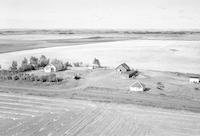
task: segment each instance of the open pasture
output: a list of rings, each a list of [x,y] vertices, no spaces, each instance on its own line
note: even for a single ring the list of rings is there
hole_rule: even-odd
[[[22,95],[13,95],[5,93],[0,93],[0,136],[73,136],[108,136],[122,136],[126,135],[137,136],[167,136],[171,135],[176,136],[196,136],[200,135],[200,114],[188,112],[159,109],[147,107],[129,105],[98,103],[75,100],[53,99],[52,98],[28,96]]]

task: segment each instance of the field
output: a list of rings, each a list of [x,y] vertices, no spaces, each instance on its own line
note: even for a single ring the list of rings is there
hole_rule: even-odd
[[[19,65],[24,57],[30,58],[32,56],[41,57],[39,56],[44,55],[51,59],[57,58],[64,61],[75,62],[83,62],[84,67],[72,67],[65,71],[55,72],[56,76],[65,78],[62,83],[48,83],[25,81],[16,81],[0,80],[0,136],[98,136],[184,136],[200,136],[200,84],[193,84],[189,83],[189,75],[200,74],[200,36],[199,32],[143,32],[121,31],[65,31],[55,30],[49,31],[43,30],[37,31],[33,30],[27,31],[0,31],[0,64],[4,69],[9,68],[13,59],[17,61]],[[128,64],[131,68],[139,70],[139,76],[129,79],[125,78],[114,70],[115,67],[124,62]],[[134,81],[139,81],[146,85],[146,91],[142,92],[130,92],[129,87]],[[106,67],[92,70],[85,65],[91,65],[94,58],[99,58],[101,65]],[[41,70],[34,70],[26,73],[37,75],[41,75],[48,74]],[[77,74],[81,75],[81,80],[76,80],[72,77]],[[159,84],[163,84],[163,88],[158,88]]]
[[[4,68],[8,68],[12,60],[17,60],[19,63],[24,57],[39,56],[43,54],[50,58],[57,58],[66,61],[81,61],[87,64],[91,64],[94,57],[99,58],[103,66],[115,67],[124,62],[128,63],[132,67],[136,69],[145,69],[191,73],[200,73],[200,50],[199,46],[200,42],[200,32],[145,32],[129,31],[97,31],[61,30],[30,30],[12,31],[0,30],[0,64]]]
[[[200,133],[199,126],[200,128],[200,114],[192,113],[189,112],[166,110],[146,107],[129,105],[117,104],[96,103],[76,100],[56,99],[41,97],[37,97],[21,95],[15,95],[3,93],[0,93],[0,135],[3,136],[40,136],[68,136],[73,135],[84,136],[95,135],[108,136],[115,135],[122,136],[126,135],[144,136],[167,136],[171,135],[176,136],[198,136]]]
[[[0,54],[0,59],[1,57],[0,64],[5,68],[11,65],[12,60],[17,60],[20,64],[22,59],[25,57],[38,56],[38,57],[43,54],[52,59],[57,58],[66,61],[74,62],[78,61],[78,62],[82,61],[83,63],[90,64],[95,57],[98,58],[103,66],[115,67],[124,62],[125,62],[130,66],[135,69],[149,69],[154,70],[169,71],[189,73],[200,73],[199,68],[200,70],[200,49],[199,47],[200,41],[169,41],[163,40],[165,41],[159,40],[131,40],[127,41],[123,41],[109,42],[90,44],[73,46],[57,47],[38,49],[29,50],[6,53]]]

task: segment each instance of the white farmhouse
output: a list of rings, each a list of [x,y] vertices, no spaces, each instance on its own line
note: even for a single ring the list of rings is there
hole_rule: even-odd
[[[190,77],[189,80],[190,83],[200,83],[200,77]]]
[[[145,89],[145,85],[138,81],[135,82],[129,86],[129,91],[144,91]]]
[[[56,66],[53,65],[53,64],[49,64],[45,67],[44,68],[44,72],[48,73],[52,72],[56,72],[57,71]]]

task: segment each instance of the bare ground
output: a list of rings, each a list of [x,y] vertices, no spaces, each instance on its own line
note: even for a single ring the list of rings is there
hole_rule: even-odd
[[[54,98],[38,97],[22,95],[15,95],[3,93],[0,93],[0,136],[9,136],[13,135],[18,136],[45,136],[73,136],[77,135],[82,136],[109,136],[113,135],[122,136],[127,135],[143,136],[147,135],[152,136],[161,136],[159,135],[167,136],[171,135],[176,136],[198,136],[200,133],[199,126],[200,116],[196,113],[185,112],[181,111],[166,110],[154,108],[131,105],[100,103],[76,100],[70,100]]]

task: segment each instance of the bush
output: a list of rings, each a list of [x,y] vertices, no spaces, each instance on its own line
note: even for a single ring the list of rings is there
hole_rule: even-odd
[[[6,70],[0,70],[0,79],[7,80],[15,80],[13,81],[20,80],[30,81],[34,82],[32,81],[40,82],[38,81],[45,82],[62,82],[63,80],[64,79],[60,77],[56,77],[56,74],[45,75],[38,77],[40,76],[36,76],[33,74],[29,75],[31,74],[22,73],[14,72]]]
[[[12,75],[12,80],[19,80],[19,76],[18,75],[14,75],[13,77]]]
[[[81,77],[79,75],[75,75],[74,78],[75,80],[79,80]]]
[[[75,67],[79,67],[82,66],[83,63],[81,62],[75,62],[73,63]]]
[[[60,71],[65,69],[65,67],[62,61],[57,59],[55,59],[50,63],[52,64],[56,67],[57,71]]]
[[[63,80],[63,78],[59,77],[57,77],[57,82],[62,82]]]
[[[36,69],[31,65],[29,63],[28,65],[24,65],[19,68],[19,72],[24,72],[34,70]]]
[[[31,74],[30,79],[31,81],[35,81],[35,77],[34,74]]]
[[[31,80],[31,76],[28,74],[21,74],[20,76],[20,80],[32,81]]]
[[[40,76],[40,81],[43,82],[47,82],[48,80],[48,76],[44,75],[42,76]]]
[[[50,74],[48,77],[48,82],[56,82],[57,81],[56,76],[56,74]]]
[[[12,64],[10,68],[11,71],[17,71],[17,65],[18,67],[17,61],[12,61]]]
[[[37,76],[33,76],[35,77],[35,81],[40,81],[40,78]]]
[[[7,78],[7,80],[12,80],[12,76],[10,75],[8,75]]]

